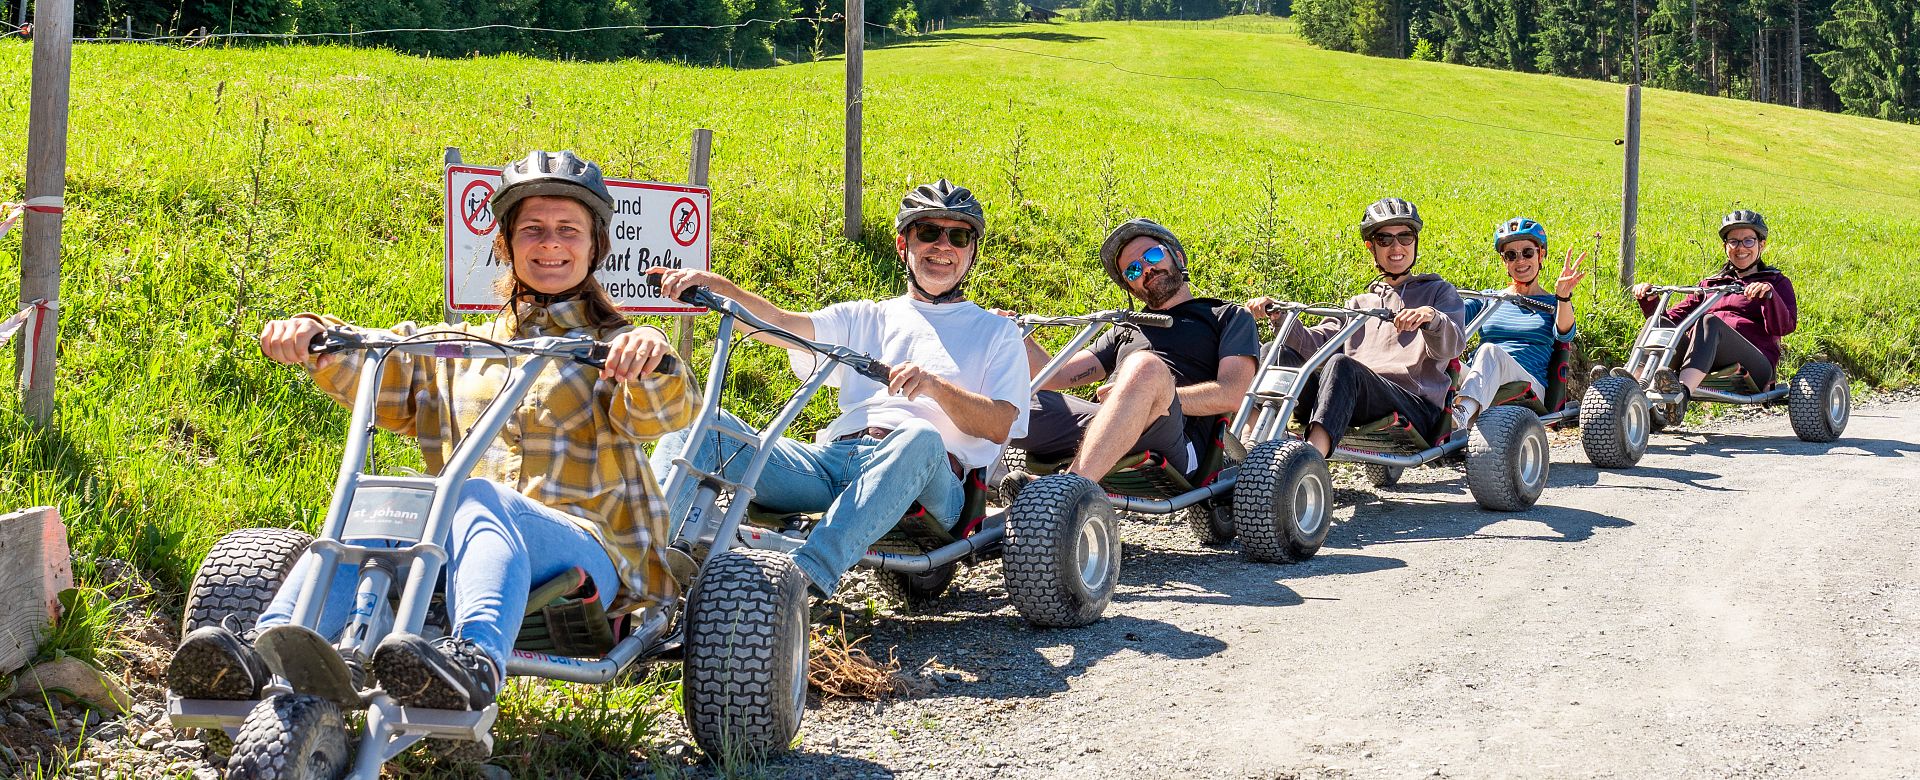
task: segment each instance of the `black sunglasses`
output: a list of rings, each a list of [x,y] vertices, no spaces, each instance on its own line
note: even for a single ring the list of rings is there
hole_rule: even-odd
[[[1501,253],[1503,258],[1508,262],[1512,262],[1521,259],[1532,260],[1536,255],[1535,248],[1529,247],[1518,250],[1506,250]]]
[[[1400,246],[1413,246],[1417,240],[1417,234],[1410,232],[1393,234],[1377,233],[1372,236],[1371,241],[1379,246],[1384,247],[1392,246],[1396,243]]]
[[[914,238],[921,243],[934,244],[944,235],[950,245],[956,248],[965,248],[971,245],[974,239],[974,231],[969,227],[945,227],[929,223],[916,223],[911,229]]]

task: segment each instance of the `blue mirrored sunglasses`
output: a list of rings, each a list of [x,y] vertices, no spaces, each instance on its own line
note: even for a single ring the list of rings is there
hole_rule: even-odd
[[[1144,275],[1146,265],[1157,265],[1167,259],[1167,250],[1162,246],[1157,245],[1150,248],[1143,253],[1140,260],[1131,261],[1123,271],[1124,278],[1129,282],[1136,281]]]

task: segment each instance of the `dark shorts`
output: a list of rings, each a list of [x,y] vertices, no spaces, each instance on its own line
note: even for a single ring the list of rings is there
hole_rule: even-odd
[[[1042,460],[1066,459],[1076,454],[1087,430],[1102,405],[1052,391],[1043,391],[1036,394],[1031,405],[1027,435],[1008,442]],[[1187,430],[1187,421],[1176,394],[1167,413],[1154,421],[1129,451],[1134,452],[1149,450],[1159,454],[1184,474],[1190,474],[1195,467],[1196,449]]]

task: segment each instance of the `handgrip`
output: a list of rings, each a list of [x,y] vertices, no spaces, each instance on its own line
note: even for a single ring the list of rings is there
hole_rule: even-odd
[[[596,343],[590,348],[585,356],[575,358],[576,362],[596,368],[604,368],[606,359],[611,351],[607,343]],[[678,370],[679,360],[673,355],[662,355],[651,373],[658,374],[672,374]]]
[[[344,351],[358,345],[360,341],[344,330],[334,328],[330,328],[313,336],[309,344],[309,353],[314,354],[332,354]]]
[[[863,362],[857,362],[852,364],[856,372],[861,375],[884,385],[890,383],[891,366],[877,360],[868,360]]]
[[[1514,295],[1506,297],[1507,301],[1531,310],[1542,313],[1553,313],[1557,311],[1557,307],[1523,296]]]
[[[678,299],[685,303],[710,309],[720,308],[720,302],[708,287],[696,285],[683,290]]]
[[[1171,327],[1173,320],[1170,315],[1144,312],[1129,312],[1126,316],[1127,320],[1133,324],[1151,327],[1166,328]]]

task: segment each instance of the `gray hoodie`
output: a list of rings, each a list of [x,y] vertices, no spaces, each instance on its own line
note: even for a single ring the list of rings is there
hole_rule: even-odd
[[[1397,289],[1378,278],[1368,286],[1368,292],[1351,298],[1346,306],[1358,309],[1383,308],[1396,311],[1430,305],[1439,315],[1415,333],[1398,331],[1391,323],[1368,317],[1342,350],[1382,378],[1409,390],[1444,410],[1450,382],[1446,369],[1450,361],[1460,356],[1464,346],[1464,305],[1455,287],[1436,274],[1413,275]],[[1330,320],[1309,328],[1293,328],[1286,344],[1305,356],[1318,349],[1342,328],[1341,323]]]

